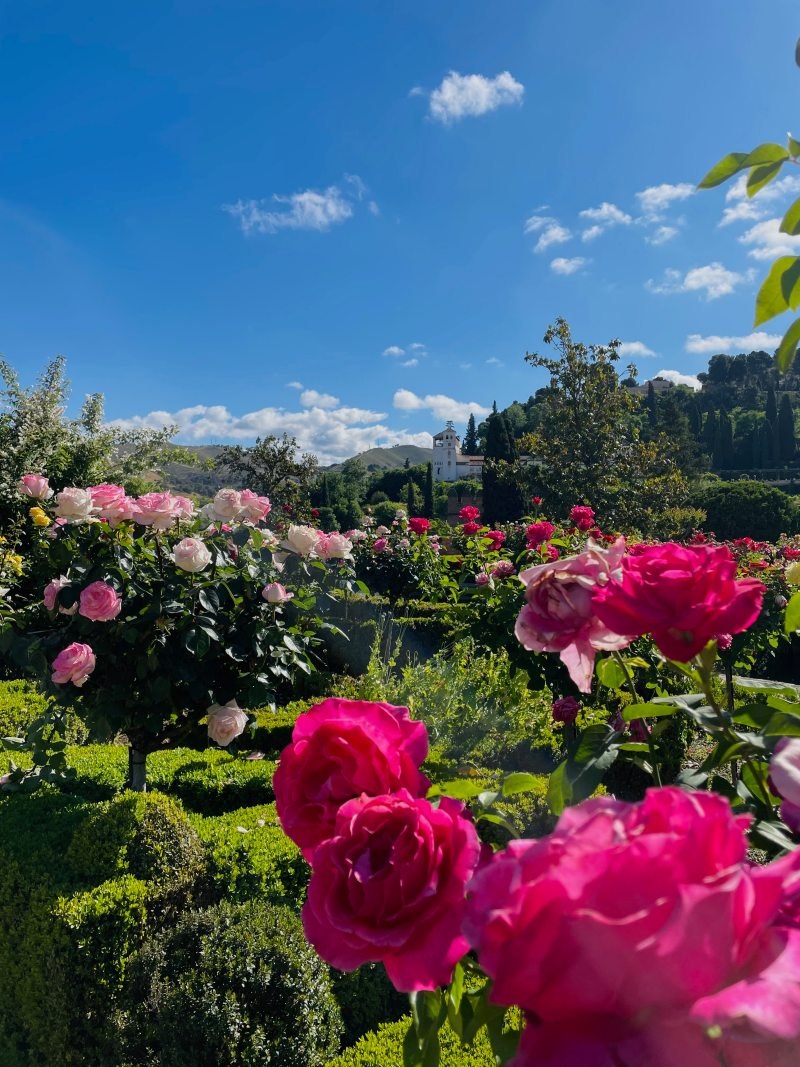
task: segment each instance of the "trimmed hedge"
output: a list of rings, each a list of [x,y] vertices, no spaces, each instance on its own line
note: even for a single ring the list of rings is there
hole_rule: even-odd
[[[43,713],[47,705],[47,698],[39,692],[33,684],[24,680],[0,681],[0,737],[11,737],[24,736],[31,723]],[[67,727],[64,738],[69,744],[83,743],[88,735],[88,731],[81,721],[72,713],[67,712]]]
[[[384,1025],[362,1037],[354,1046],[330,1061],[328,1067],[401,1067],[404,1061],[403,1052],[403,1042],[410,1020],[406,1017],[397,1021]],[[464,1047],[450,1028],[445,1025],[440,1032],[441,1055],[439,1067],[496,1067],[496,1060],[483,1030],[471,1047]]]
[[[134,1065],[158,1063],[160,1067],[218,1067],[223,1064],[238,1067],[322,1067],[338,1049],[342,1026],[328,971],[306,940],[299,919],[289,911],[260,901],[238,906],[225,905],[183,917],[176,927],[157,935],[145,945],[130,969],[124,1000],[127,1014],[122,1023],[126,1060]]]

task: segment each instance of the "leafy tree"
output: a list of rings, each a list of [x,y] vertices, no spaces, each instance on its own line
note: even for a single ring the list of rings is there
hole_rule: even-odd
[[[487,421],[487,433],[484,463],[482,473],[483,501],[483,516],[486,521],[493,522],[511,521],[522,515],[522,498],[519,487],[518,452],[515,440],[503,413],[493,411]]]
[[[705,528],[714,532],[718,537],[727,539],[745,536],[766,540],[776,540],[781,533],[793,533],[797,528],[797,509],[791,497],[778,489],[753,480],[743,480],[730,482],[721,482],[711,487],[706,486],[696,501],[707,513]]]
[[[423,508],[423,516],[430,519],[434,517],[434,490],[433,483],[432,462],[427,463]]]
[[[417,513],[417,498],[416,489],[413,480],[409,479],[406,488],[406,503],[407,513],[409,517],[415,516]]]
[[[719,431],[719,421],[716,411],[712,409],[708,412],[703,426],[702,435],[702,440],[704,449],[709,455],[713,456],[715,452]]]
[[[658,422],[658,408],[657,399],[654,387],[653,382],[649,381],[647,387],[646,403],[648,420],[651,426],[655,427]]]
[[[733,426],[730,417],[726,411],[722,410],[719,415],[718,430],[714,443],[713,462],[714,466],[719,469],[730,469],[733,465]]]
[[[462,446],[462,453],[466,455],[478,455],[478,437],[474,414],[471,413],[468,420],[467,428]]]
[[[256,439],[256,444],[250,447],[236,446],[225,446],[215,460],[217,469],[234,476],[259,494],[269,496],[274,505],[278,503],[298,511],[308,507],[310,488],[317,471],[318,463],[316,457],[308,453],[299,454],[296,440],[284,434],[280,437],[273,435]]]
[[[692,432],[689,419],[676,396],[676,390],[670,390],[658,399],[655,422],[651,425],[657,436],[661,435],[668,440],[671,454],[678,467],[686,473],[695,474],[700,468],[700,453],[696,437]],[[732,431],[731,429],[730,454],[732,457]]]
[[[784,462],[791,462],[794,458],[796,446],[794,415],[791,399],[788,393],[784,393],[781,398],[778,418],[780,446],[780,459]]]
[[[778,408],[775,390],[770,386],[767,391],[766,412],[766,418],[769,423],[774,425],[777,423],[778,415]]]

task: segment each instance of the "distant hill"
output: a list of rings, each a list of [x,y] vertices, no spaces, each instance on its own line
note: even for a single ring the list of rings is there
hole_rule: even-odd
[[[223,484],[231,484],[231,479],[222,479],[219,473],[208,467],[223,447],[219,445],[190,445],[185,448],[198,457],[197,465],[171,463],[164,465],[165,485],[174,492],[192,493],[211,497]],[[368,471],[380,471],[404,467],[406,459],[413,465],[432,461],[432,449],[411,445],[399,445],[372,449],[355,456]],[[343,464],[335,464],[320,469],[334,471],[340,471]]]
[[[388,447],[378,447],[368,450],[353,457],[359,461],[367,471],[378,471],[403,468],[407,459],[410,465],[422,464],[431,462],[433,457],[433,449],[412,445],[396,445]],[[342,468],[342,464],[333,464],[322,469],[339,472]]]

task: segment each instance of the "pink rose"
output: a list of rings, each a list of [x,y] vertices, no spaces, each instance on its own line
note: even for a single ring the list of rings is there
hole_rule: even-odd
[[[376,553],[381,553],[387,551],[389,547],[388,540],[385,538],[377,538],[373,543],[373,551]]]
[[[515,569],[513,563],[507,560],[499,560],[494,566],[491,572],[491,576],[496,579],[500,579],[507,578],[515,574]]]
[[[242,734],[248,722],[248,715],[239,708],[235,700],[231,700],[224,705],[215,704],[208,708],[207,721],[208,735],[211,740],[222,747],[227,747],[234,739]]]
[[[315,555],[322,559],[352,559],[352,543],[342,533],[334,532],[327,534],[320,532],[317,539],[314,550]]]
[[[476,575],[475,580],[475,584],[480,587],[488,585],[490,578],[487,572],[481,572]]]
[[[444,796],[438,807],[401,789],[389,795],[370,797],[365,795],[349,801],[338,812],[334,836],[320,845],[313,854],[311,879],[302,916],[306,935],[325,961],[341,970],[352,970],[369,961],[382,961],[393,984],[401,991],[431,990],[450,980],[455,965],[469,947],[461,932],[465,903],[465,888],[480,858],[480,846],[474,826],[463,814],[463,804]]]
[[[271,511],[271,503],[268,497],[259,495],[248,489],[244,489],[240,495],[240,511],[239,518],[243,521],[252,524],[257,524],[265,520],[267,516]]]
[[[541,521],[529,525],[526,530],[527,545],[528,549],[535,549],[549,540],[553,535],[555,528],[552,523],[545,521]]]
[[[211,552],[203,542],[197,538],[187,537],[178,542],[173,549],[172,558],[177,567],[189,573],[198,573],[204,570],[211,562]]]
[[[464,523],[463,528],[463,533],[467,536],[472,536],[478,533],[481,528],[480,524],[473,521]]]
[[[79,601],[79,614],[88,619],[95,622],[108,622],[117,617],[121,611],[122,601],[112,586],[102,581],[95,581],[81,591]]]
[[[462,523],[475,522],[480,516],[480,512],[478,508],[473,506],[468,505],[461,508],[458,514],[459,519]]]
[[[506,539],[506,535],[503,531],[495,530],[488,530],[484,535],[484,537],[490,539],[491,544],[487,547],[489,551],[498,551]]]
[[[746,816],[734,817],[727,801],[719,795],[668,788],[651,789],[639,805],[602,797],[565,810],[551,836],[537,841],[515,840],[476,875],[470,886],[465,932],[484,970],[493,980],[492,998],[497,1004],[519,1004],[530,1016],[515,1067],[609,1067],[620,1064],[643,1067],[718,1067],[715,1049],[732,1050],[728,1063],[745,1067],[771,1067],[774,1060],[759,1053],[759,1040],[786,1054],[800,1035],[800,931],[785,924],[800,892],[800,851],[762,867],[747,862]],[[707,1037],[709,1027],[721,1028],[723,1045]]]
[[[68,487],[59,492],[56,497],[55,515],[70,523],[80,523],[87,522],[92,517],[93,509],[91,494],[88,490],[75,487]]]
[[[74,642],[59,653],[53,661],[51,679],[54,684],[64,684],[71,681],[76,687],[82,687],[95,668],[96,659],[90,645]]]
[[[158,531],[164,531],[174,524],[180,516],[181,506],[178,501],[184,499],[175,497],[169,492],[154,492],[140,496],[134,501],[135,507],[134,519],[139,525],[149,526]]]
[[[65,608],[59,605],[57,598],[58,592],[62,589],[68,587],[72,584],[66,576],[62,575],[58,578],[52,579],[43,590],[43,601],[45,606],[48,611],[54,611],[57,607],[60,614],[73,615],[78,611],[78,605],[77,601],[69,608]]]
[[[736,634],[749,628],[759,616],[765,587],[755,579],[735,579],[737,563],[727,546],[685,546],[668,542],[647,547],[635,556],[624,558],[621,574],[603,588],[594,591],[594,612],[612,630],[621,627],[632,636],[651,634],[658,647],[667,658],[682,662],[688,662],[719,634]]]
[[[20,479],[19,486],[19,491],[30,498],[37,500],[45,500],[52,496],[52,491],[49,485],[49,481],[45,476],[34,474],[26,474]]]
[[[784,800],[780,810],[781,818],[794,833],[800,833],[800,738],[792,737],[784,737],[779,742],[774,751],[770,764],[770,780],[773,791]]]
[[[594,525],[595,513],[591,507],[587,506],[576,505],[570,510],[569,517],[571,522],[580,530],[587,531]]]
[[[430,528],[431,523],[428,519],[420,517],[413,517],[408,519],[408,526],[411,532],[419,536],[425,534]]]
[[[211,505],[211,512],[214,518],[220,521],[228,521],[238,519],[242,508],[241,493],[234,489],[226,488],[218,491],[215,496]]]
[[[575,722],[582,706],[578,700],[571,696],[566,696],[558,699],[553,702],[552,709],[552,715],[554,722],[565,724],[570,724]]]
[[[418,770],[428,751],[427,731],[423,723],[411,721],[408,709],[387,704],[330,698],[311,708],[296,720],[291,744],[284,749],[273,780],[277,810],[285,832],[309,857],[317,845],[333,835],[337,812],[343,803],[362,794],[374,796],[404,788],[415,796],[425,795],[430,783]]]
[[[89,487],[89,492],[92,498],[93,511],[99,518],[104,519],[113,527],[119,526],[120,522],[129,520],[133,518],[136,508],[135,502],[127,496],[123,487],[108,483],[105,483]]]
[[[515,636],[527,650],[539,652],[558,652],[574,683],[581,692],[590,692],[596,651],[622,649],[630,643],[631,638],[614,631],[598,618],[593,608],[593,595],[597,589],[605,585],[619,569],[624,551],[624,539],[620,538],[606,551],[590,540],[587,549],[579,555],[536,566],[521,572],[519,576],[526,586],[526,601],[519,614],[515,628]]]
[[[268,603],[274,605],[281,605],[294,597],[294,593],[288,592],[282,584],[277,582],[271,582],[264,586],[262,590],[262,598]]]

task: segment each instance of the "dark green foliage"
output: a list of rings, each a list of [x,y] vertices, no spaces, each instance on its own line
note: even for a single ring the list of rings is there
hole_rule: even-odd
[[[780,490],[756,481],[743,480],[731,482],[723,482],[704,488],[695,502],[707,512],[707,518],[703,528],[715,532],[719,538],[726,539],[748,536],[758,540],[776,540],[782,532],[793,533],[797,527],[796,509],[791,497]]]
[[[777,423],[778,415],[778,410],[776,394],[774,389],[770,386],[767,391],[766,410],[766,418],[769,423],[773,425]]]
[[[390,982],[382,964],[365,964],[353,972],[331,971],[334,992],[340,1008],[344,1025],[344,1045],[348,1047],[368,1032],[387,1022],[398,1020],[409,1010],[408,994],[399,993]]]
[[[719,416],[718,430],[714,445],[713,462],[714,466],[719,469],[730,469],[734,464],[733,441],[733,426],[729,415],[723,409]]]
[[[653,428],[658,424],[658,405],[653,382],[649,381],[647,387],[646,404],[648,421]]]
[[[269,496],[274,504],[289,505],[296,511],[304,509],[308,506],[310,487],[317,471],[318,463],[316,457],[309,453],[299,453],[296,440],[284,433],[281,437],[274,435],[258,438],[253,446],[225,445],[214,459],[215,468],[227,478],[233,478],[238,485],[244,485],[260,494]]]
[[[342,1023],[327,969],[306,940],[299,919],[289,911],[261,901],[237,906],[222,905],[204,912],[187,915],[176,927],[150,939],[131,966],[125,1000],[130,1012],[124,1024],[127,1060],[133,1064],[158,1063],[160,1067],[323,1067],[338,1050]]]
[[[0,737],[12,737],[23,736],[32,722],[43,713],[47,700],[31,682],[21,680],[0,681]],[[66,729],[64,739],[71,744],[80,743],[86,740],[87,731],[84,725],[71,711],[66,714]]]
[[[718,433],[718,419],[716,411],[712,409],[708,413],[704,422],[702,434],[703,446],[706,452],[710,455],[714,455]]]
[[[780,448],[780,461],[786,463],[790,462],[794,459],[796,448],[794,414],[791,399],[788,393],[784,393],[781,398],[778,417]]]
[[[461,450],[464,455],[478,455],[478,437],[474,414],[470,414],[468,421],[467,428],[462,444]]]
[[[434,495],[433,482],[432,463],[428,463],[426,469],[426,475],[423,505],[423,516],[430,519],[434,518]]]

